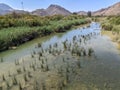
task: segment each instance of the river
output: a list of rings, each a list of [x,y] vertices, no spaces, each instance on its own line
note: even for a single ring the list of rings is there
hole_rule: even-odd
[[[119,79],[120,73],[120,52],[117,48],[115,43],[111,41],[110,37],[103,35],[101,35],[101,31],[100,24],[95,22],[92,22],[88,27],[86,26],[80,27],[76,29],[73,29],[67,32],[54,35],[47,36],[42,38],[38,38],[25,44],[20,46],[15,50],[10,50],[0,53],[0,57],[2,57],[4,61],[3,63],[6,62],[8,63],[6,64],[13,62],[17,59],[24,57],[29,56],[34,52],[38,52],[42,49],[37,47],[39,42],[40,44],[44,50],[49,48],[51,44],[52,45],[55,45],[56,42],[58,46],[61,51],[63,48],[61,43],[65,42],[63,41],[68,41],[69,43],[73,42],[74,37],[78,39],[75,40],[78,41],[81,36],[83,37],[87,35],[88,35],[85,42],[84,40],[82,44],[81,42],[80,47],[84,47],[86,49],[91,48],[95,51],[94,52],[92,57],[88,57],[87,54],[85,57],[81,56],[81,57],[76,59],[80,60],[81,65],[81,69],[77,73],[75,76],[74,74],[70,74],[71,76],[71,83],[66,86],[65,90],[107,90],[120,90],[120,77]],[[58,56],[58,59],[55,59],[56,61],[62,58]],[[57,61],[59,65],[61,62]],[[72,62],[75,60],[71,61],[71,60],[68,62]],[[0,65],[3,66],[2,64]]]

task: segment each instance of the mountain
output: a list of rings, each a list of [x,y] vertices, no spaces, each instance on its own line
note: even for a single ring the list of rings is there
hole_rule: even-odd
[[[101,9],[92,13],[94,14],[92,15],[97,16],[98,15],[107,16],[120,15],[120,2],[117,3],[107,8]]]
[[[1,3],[0,4],[0,10],[7,10],[12,11],[14,9],[9,6],[5,4]]]
[[[87,13],[88,12],[82,11],[77,12],[78,15],[85,15],[86,17]]]
[[[21,14],[21,13],[23,14],[30,13],[28,11],[20,10],[16,10],[5,4],[1,3],[0,4],[0,15],[2,15],[9,14],[13,12]]]
[[[38,9],[36,10],[31,12],[32,15],[37,15],[44,16],[48,15],[48,14],[45,9]]]
[[[14,9],[7,5],[2,3],[0,3],[0,15],[8,14],[9,13],[13,11]]]
[[[71,14],[71,12],[58,5],[52,5],[54,4],[50,5],[47,9],[38,9],[34,11],[33,11],[29,14],[36,15],[44,16],[51,15],[59,14],[63,15],[67,15]],[[16,10],[5,4],[1,3],[0,4],[0,15],[3,15],[8,14],[13,12],[20,13],[20,14],[23,13],[23,14],[30,13],[28,11],[20,10]]]
[[[3,15],[8,14],[13,12],[20,13],[25,13],[23,14],[28,13],[29,13],[33,15],[38,15],[43,16],[54,15],[59,14],[64,15],[68,15],[73,14],[71,12],[62,7],[58,5],[51,4],[47,9],[37,9],[31,12],[31,13],[27,11],[21,10],[16,10],[11,7],[8,5],[1,3],[0,4],[0,15]],[[120,2],[117,3],[109,7],[101,9],[97,11],[93,12],[92,13],[93,16],[99,16],[97,15],[102,16],[109,16],[116,15],[120,15]],[[79,15],[87,15],[87,12],[83,11],[75,12]]]
[[[43,16],[54,15],[59,15],[57,14],[66,15],[70,15],[71,13],[71,12],[62,7],[58,5],[52,5],[54,4],[50,5],[47,9],[38,9],[32,12],[33,15],[39,15]]]
[[[70,15],[71,13],[71,12],[62,7],[58,5],[53,5],[53,4],[49,6],[46,10],[49,15],[54,15],[58,14],[65,15]]]

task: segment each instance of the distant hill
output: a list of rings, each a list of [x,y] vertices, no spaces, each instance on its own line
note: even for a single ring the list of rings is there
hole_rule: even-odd
[[[86,17],[87,13],[86,11],[80,11],[76,13],[79,15],[85,15]]]
[[[98,15],[107,16],[116,15],[120,15],[120,2],[117,3],[107,8],[101,9],[97,11],[93,12],[94,17],[95,16]]]
[[[13,11],[14,9],[7,5],[2,3],[0,3],[0,15],[8,14],[9,13]]]
[[[8,5],[1,3],[0,4],[0,15],[3,15],[8,14],[13,12],[20,13],[25,13],[23,14],[28,13],[29,13],[33,15],[38,15],[43,16],[54,15],[59,14],[64,15],[68,15],[73,14],[71,12],[64,8],[58,5],[51,4],[47,9],[37,9],[31,12],[26,11],[22,10],[16,10],[11,7]],[[107,8],[104,8],[94,12],[92,12],[93,17],[94,16],[99,16],[97,15],[101,16],[105,16],[116,15],[120,15],[120,2],[117,3]],[[84,11],[75,12],[79,15],[87,15],[87,12]]]
[[[37,9],[34,11],[30,12],[22,10],[16,10],[5,4],[1,3],[0,4],[0,15],[3,15],[8,14],[14,12],[18,13],[22,14],[20,13],[26,14],[24,13],[29,13],[33,15],[38,15],[43,16],[54,15],[58,14],[65,15],[70,15],[71,13],[71,12],[62,7],[58,5],[52,5],[54,4],[50,5],[47,9]]]
[[[45,9],[38,9],[36,10],[31,12],[32,15],[37,15],[44,16],[48,15],[48,14]]]
[[[58,5],[52,5],[54,4],[50,5],[47,9],[38,9],[32,12],[33,15],[39,15],[43,16],[52,15],[59,15],[57,14],[66,15],[70,15],[71,13],[71,12],[62,7]]]
[[[49,15],[61,14],[62,15],[70,15],[71,13],[71,12],[62,7],[58,5],[53,5],[53,4],[49,6],[46,10]]]
[[[0,15],[2,15],[9,14],[13,12],[20,13],[20,14],[23,13],[21,14],[30,13],[28,11],[20,10],[16,10],[9,6],[5,4],[1,3],[0,4]]]
[[[5,4],[1,3],[0,4],[0,10],[7,10],[12,11],[14,9],[9,6]]]

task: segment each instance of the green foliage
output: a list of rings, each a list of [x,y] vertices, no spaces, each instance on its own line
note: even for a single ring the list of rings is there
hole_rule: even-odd
[[[120,31],[119,27],[120,28],[119,24],[120,26],[120,17],[118,16],[110,16],[106,18],[105,22],[102,23],[102,28],[104,28],[106,30],[113,31],[117,32]]]
[[[65,31],[70,29],[73,25],[77,25],[84,24],[89,22],[91,22],[83,17],[76,15],[65,16],[65,17],[60,15],[50,16],[42,17],[38,16],[26,15],[27,14],[23,15],[11,14],[12,15],[0,16],[1,21],[0,19],[0,51],[7,49],[9,49],[9,47],[16,46],[17,46],[23,43],[35,38],[35,37],[48,35],[55,32],[65,32]]]
[[[112,30],[112,31],[117,33],[118,35],[120,31],[120,25],[115,25]]]
[[[110,23],[116,25],[120,25],[120,17],[118,16],[114,17],[111,17],[109,20]]]
[[[110,31],[114,28],[113,27],[111,24],[107,23],[103,23],[102,25],[102,29],[103,28],[106,30]]]

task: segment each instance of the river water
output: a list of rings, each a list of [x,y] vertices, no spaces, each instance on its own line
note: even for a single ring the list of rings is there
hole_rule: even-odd
[[[65,33],[61,33],[56,35],[52,35],[41,38],[38,38],[34,40],[24,44],[20,46],[15,50],[11,50],[5,51],[0,53],[0,57],[4,59],[4,61],[9,61],[7,62],[16,61],[14,60],[31,54],[33,51],[38,49],[37,47],[37,49],[35,48],[39,42],[40,43],[41,43],[44,48],[48,47],[50,44],[58,43],[66,40],[66,39],[70,41],[71,41],[74,36],[82,35],[86,35],[90,33],[95,33],[93,32],[97,33],[101,33],[99,32],[101,31],[97,30],[95,32],[94,28],[99,28],[100,24],[98,23],[92,23],[90,27],[86,28],[88,27],[83,27],[75,29],[73,29]],[[56,41],[60,41],[58,42]]]
[[[56,35],[52,35],[41,38],[36,39],[27,43],[23,45],[22,45],[15,50],[11,50],[0,53],[0,57],[2,57],[5,61],[6,62],[12,62],[19,58],[30,55],[35,51],[36,52],[40,51],[39,50],[39,48],[37,48],[39,42],[42,46],[44,50],[45,49],[49,47],[49,45],[53,45],[56,43],[58,43],[58,47],[62,49],[61,42],[63,42],[66,40],[70,42],[72,42],[74,36],[78,37],[83,35],[92,35],[87,41],[81,44],[81,47],[87,48],[91,47],[94,51],[94,58],[90,59],[90,57],[86,57],[82,58],[81,56],[80,60],[82,69],[80,71],[76,77],[75,75],[73,82],[65,89],[72,90],[112,90],[120,90],[120,51],[119,52],[116,46],[116,43],[112,42],[110,38],[104,35],[101,35],[101,31],[100,24],[98,23],[92,22],[89,27],[80,27],[76,29],[73,29],[65,33],[58,34]],[[80,89],[80,85],[82,85],[83,89]],[[94,89],[89,89],[92,87],[94,87]],[[95,89],[98,88],[100,89]]]

